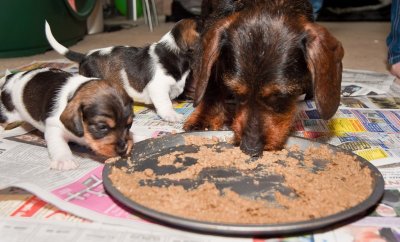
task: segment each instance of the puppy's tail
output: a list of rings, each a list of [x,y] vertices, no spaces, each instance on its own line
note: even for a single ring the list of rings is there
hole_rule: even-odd
[[[46,37],[49,43],[55,51],[64,56],[68,59],[72,61],[80,63],[84,58],[85,56],[85,54],[80,53],[70,50],[58,42],[54,37],[51,31],[51,29],[47,21],[45,21],[45,31]]]

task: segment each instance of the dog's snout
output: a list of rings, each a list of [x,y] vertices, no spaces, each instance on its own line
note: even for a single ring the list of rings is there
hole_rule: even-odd
[[[263,142],[259,139],[243,138],[240,144],[240,148],[243,152],[252,157],[257,157],[261,156],[264,148],[264,146]]]
[[[118,140],[117,143],[116,147],[116,151],[118,154],[119,155],[125,155],[128,147],[127,142],[126,142],[123,140]]]

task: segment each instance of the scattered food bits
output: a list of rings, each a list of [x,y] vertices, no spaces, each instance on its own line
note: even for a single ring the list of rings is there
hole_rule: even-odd
[[[105,164],[112,164],[121,159],[121,157],[119,156],[115,157],[108,158],[106,161],[105,159]]]
[[[193,153],[173,152],[158,158],[158,166],[165,165],[180,164],[176,159],[196,158],[197,162],[178,171],[177,173],[158,175],[151,169],[131,172],[113,167],[109,177],[116,188],[123,194],[135,202],[151,209],[176,216],[201,221],[228,224],[275,224],[304,221],[329,216],[355,206],[366,199],[372,192],[373,181],[370,170],[366,167],[361,167],[355,156],[340,152],[333,153],[327,146],[311,147],[304,151],[295,146],[273,152],[264,152],[262,158],[249,162],[249,156],[243,154],[238,147],[216,151],[215,145],[221,138],[207,138],[195,136],[185,136],[185,145],[196,145],[200,147],[199,152]],[[195,179],[205,169],[209,169],[215,167],[234,168],[238,171],[251,176],[254,169],[260,170],[258,175],[278,174],[284,178],[283,184],[293,191],[284,196],[278,189],[273,193],[275,204],[264,199],[244,197],[227,187],[220,191],[213,182],[206,181],[192,189],[185,190],[181,185],[169,185],[155,186],[147,185],[158,179],[168,179],[172,181],[178,181],[184,179]],[[322,170],[313,170],[315,159],[328,161]],[[254,175],[253,185],[258,186],[262,185]],[[302,158],[298,158],[297,154],[301,154]]]

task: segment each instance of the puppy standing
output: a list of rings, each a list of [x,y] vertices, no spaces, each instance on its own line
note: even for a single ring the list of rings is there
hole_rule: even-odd
[[[163,36],[160,41],[144,47],[133,47],[117,46],[89,51],[86,55],[72,51],[63,46],[55,39],[47,22],[46,23],[46,35],[50,44],[56,51],[72,61],[79,63],[79,73],[85,76],[96,77],[118,83],[124,87],[126,91],[133,100],[149,104],[154,104],[156,110],[159,116],[164,120],[173,122],[183,120],[183,115],[175,112],[173,108],[171,100],[179,96],[184,90],[186,81],[190,73],[191,55],[198,39],[197,25],[195,20],[185,19],[177,23],[172,30]]]
[[[127,154],[133,146],[132,135],[129,130],[133,120],[132,101],[124,91],[114,87],[105,81],[94,78],[89,78],[79,75],[75,75],[56,69],[43,68],[4,76],[0,83],[1,90],[0,115],[0,123],[5,124],[17,121],[26,121],[44,133],[51,161],[50,168],[64,170],[75,169],[78,165],[73,159],[72,153],[68,145],[69,140],[90,147],[96,154],[107,157],[119,156]]]

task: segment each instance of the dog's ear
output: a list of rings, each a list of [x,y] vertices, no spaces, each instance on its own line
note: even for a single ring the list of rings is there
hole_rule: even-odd
[[[187,52],[192,51],[195,47],[195,46],[198,41],[199,37],[199,33],[197,30],[197,21],[193,19],[182,19],[177,23],[171,31],[171,32],[175,39],[176,43],[178,46],[180,50]]]
[[[77,101],[73,100],[67,104],[67,106],[60,116],[60,120],[67,129],[75,135],[79,137],[82,137],[84,133],[83,124],[82,109],[80,103]]]
[[[216,62],[219,56],[221,48],[221,43],[222,35],[231,24],[237,17],[237,14],[233,14],[217,21],[208,28],[203,34],[201,38],[201,52],[198,60],[193,69],[193,85],[195,85],[194,106],[198,105],[202,99],[204,95],[214,63]]]
[[[314,23],[308,23],[304,25],[307,34],[306,41],[306,58],[308,67],[312,75],[314,95],[317,109],[321,117],[326,120],[332,117],[337,110],[340,103],[341,84],[342,76],[342,61],[344,54],[343,48],[340,42],[328,32],[328,30],[322,26]]]

